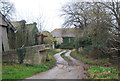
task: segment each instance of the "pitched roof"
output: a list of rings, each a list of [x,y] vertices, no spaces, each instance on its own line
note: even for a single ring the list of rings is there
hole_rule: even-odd
[[[55,37],[76,37],[76,31],[80,29],[76,28],[58,28],[60,29],[56,29],[51,32],[52,36]]]
[[[8,27],[12,29],[13,31],[17,31],[16,30],[14,27],[6,17],[0,12],[0,17],[7,23]]]

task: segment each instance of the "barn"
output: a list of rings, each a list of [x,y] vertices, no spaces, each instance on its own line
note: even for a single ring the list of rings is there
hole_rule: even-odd
[[[7,18],[1,13],[0,14],[0,53],[2,53],[4,51],[8,51],[9,50],[9,46],[8,35],[8,30],[9,30],[15,33],[16,31],[16,30]]]
[[[79,33],[75,33],[78,32],[79,32],[80,29],[76,28],[57,28],[59,29],[54,29],[51,33],[54,38],[56,39],[56,43],[57,47],[62,48],[70,48],[68,49],[73,48],[74,48],[74,44],[75,38]],[[59,45],[59,46],[58,47],[58,45]]]

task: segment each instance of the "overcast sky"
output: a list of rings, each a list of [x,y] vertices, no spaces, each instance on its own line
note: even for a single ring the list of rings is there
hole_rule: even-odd
[[[45,30],[52,31],[53,29],[63,27],[61,26],[64,21],[65,20],[61,18],[60,15],[61,11],[60,10],[62,5],[63,5],[67,2],[71,0],[12,0],[10,1],[14,2],[16,10],[16,15],[14,16],[15,20],[23,20],[23,19],[27,21],[27,23],[31,23],[38,20],[35,19],[40,18],[41,14],[44,18],[43,18],[46,22],[45,26],[46,25],[43,29]]]
[[[60,16],[61,10],[60,12],[62,5],[64,5],[66,3],[72,1],[70,0],[10,0],[15,4],[16,12],[16,16],[15,14],[14,19],[19,21],[20,20],[26,20],[27,23],[37,22],[38,24],[38,21],[36,19],[40,18],[41,15],[45,21],[44,28],[42,29],[46,30],[51,31],[56,28],[61,28],[63,23],[64,23],[64,19],[61,17]],[[86,2],[91,1],[112,1],[110,0],[72,0],[75,1],[88,1]]]

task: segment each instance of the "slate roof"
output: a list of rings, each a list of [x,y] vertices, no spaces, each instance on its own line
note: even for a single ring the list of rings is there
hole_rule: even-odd
[[[9,20],[0,12],[0,17],[6,22],[8,26],[6,27],[8,27],[14,31],[16,31],[15,27],[11,24]]]
[[[54,29],[51,33],[53,37],[76,37],[76,31],[80,29],[77,28],[60,28],[58,29]]]

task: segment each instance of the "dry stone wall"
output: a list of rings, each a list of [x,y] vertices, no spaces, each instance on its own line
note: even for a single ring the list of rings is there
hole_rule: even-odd
[[[45,62],[47,57],[47,52],[48,54],[49,49],[45,49],[44,47],[40,45],[35,45],[37,46],[28,47],[24,48],[26,49],[25,56],[23,62],[23,64],[35,65],[40,64],[43,62]],[[2,57],[2,61],[5,62],[19,63],[18,58],[19,60],[18,55],[18,54],[17,50],[9,50],[11,51],[3,52]]]

